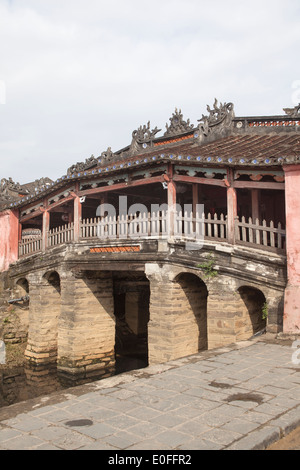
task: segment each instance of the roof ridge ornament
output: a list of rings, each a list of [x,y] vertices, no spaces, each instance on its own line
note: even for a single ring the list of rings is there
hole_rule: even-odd
[[[13,181],[11,177],[7,178],[9,179],[3,178],[1,179],[0,184],[0,193],[6,194],[9,190],[10,191],[18,192],[22,190],[21,184],[17,182],[17,183]]]
[[[207,137],[209,133],[218,131],[222,131],[226,128],[230,126],[233,118],[234,118],[234,107],[233,103],[220,103],[218,106],[218,100],[215,98],[214,104],[212,109],[208,104],[207,107],[208,115],[203,115],[202,113],[202,118],[198,120],[199,123],[198,128],[200,132],[200,139],[204,136]]]
[[[155,129],[150,130],[150,121],[148,121],[147,125],[141,126],[136,130],[134,130],[132,134],[132,138],[136,140],[139,144],[147,143],[154,139],[156,134],[162,130],[155,127]]]
[[[170,125],[166,124],[166,131],[163,136],[170,136],[179,135],[184,133],[189,132],[194,130],[194,125],[190,124],[190,120],[184,121],[182,112],[176,108],[175,107],[175,111],[170,119]]]
[[[300,103],[293,108],[283,108],[283,110],[288,116],[292,117],[296,117],[300,116]]]
[[[77,173],[84,170],[91,168],[97,165],[98,164],[98,160],[93,156],[95,155],[91,155],[91,157],[86,159],[85,162],[78,162],[67,169],[67,175],[69,176],[73,174],[73,173]]]
[[[105,162],[108,162],[114,159],[115,155],[114,151],[113,153],[111,147],[108,147],[107,150],[102,152],[100,158],[102,160]]]
[[[132,133],[132,140],[130,148],[130,154],[134,154],[141,150],[141,145],[143,149],[147,148],[149,144],[150,145],[151,145],[157,133],[161,131],[161,129],[157,129],[157,125],[154,129],[150,130],[150,121],[148,121],[147,125],[142,126],[142,124],[136,131],[135,129]]]

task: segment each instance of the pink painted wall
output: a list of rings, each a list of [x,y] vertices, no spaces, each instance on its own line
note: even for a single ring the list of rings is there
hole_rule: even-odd
[[[10,264],[18,259],[18,244],[19,224],[18,215],[17,211],[7,210],[0,213],[0,272],[8,270]]]
[[[286,211],[286,234],[288,282],[285,292],[284,319],[283,328],[285,333],[300,333],[300,165],[292,165],[284,168],[285,174],[285,189]]]

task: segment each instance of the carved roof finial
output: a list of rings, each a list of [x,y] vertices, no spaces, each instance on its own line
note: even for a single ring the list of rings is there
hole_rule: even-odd
[[[212,110],[208,104],[207,107],[208,115],[206,116],[202,115],[202,119],[198,120],[199,124],[199,129],[201,132],[201,134],[207,136],[209,132],[211,132],[214,127],[221,125],[222,128],[230,124],[234,116],[234,107],[233,103],[221,103],[221,101],[219,106],[216,97],[214,103]]]
[[[150,130],[150,121],[148,121],[147,125],[141,126],[136,130],[133,131],[132,136],[133,140],[140,144],[147,143],[154,139],[156,134],[161,130],[156,127],[155,128],[155,129]]]
[[[132,156],[133,155],[141,150],[147,148],[149,144],[151,146],[156,134],[162,130],[155,127],[154,129],[150,130],[150,121],[148,121],[147,125],[141,126],[136,130],[135,129],[132,133],[132,140],[129,152]]]
[[[300,115],[300,103],[293,108],[283,108],[283,110],[288,116],[292,117],[296,117]]]
[[[169,119],[170,121],[170,125],[166,124],[166,131],[164,135],[164,136],[168,136],[179,135],[187,132],[192,131],[194,126],[190,124],[190,120],[185,121],[183,120],[183,116],[180,108],[179,112],[177,108],[176,107],[175,109],[175,113],[173,113],[171,118]]]

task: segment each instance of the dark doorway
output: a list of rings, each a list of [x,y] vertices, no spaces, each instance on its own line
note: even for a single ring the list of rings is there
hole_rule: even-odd
[[[246,339],[259,332],[263,330],[266,326],[266,313],[267,306],[266,299],[264,295],[260,290],[253,287],[243,286],[238,289],[238,291],[245,307],[243,315],[240,319],[242,327],[241,331],[237,331],[237,336],[244,335],[243,339]]]
[[[148,364],[148,332],[149,310],[150,291],[149,282],[144,273],[121,272],[113,274],[114,296],[114,310],[116,321],[115,349],[116,367],[116,374],[127,371],[146,367]]]

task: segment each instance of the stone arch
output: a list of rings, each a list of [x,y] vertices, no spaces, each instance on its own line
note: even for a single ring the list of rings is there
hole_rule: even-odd
[[[45,273],[43,277],[53,289],[59,294],[61,293],[61,285],[60,276],[58,272],[54,270],[55,271],[50,271]]]
[[[173,279],[174,291],[174,299],[176,307],[176,315],[174,318],[176,333],[180,339],[182,352],[181,356],[198,353],[196,352],[207,349],[208,345],[207,336],[207,304],[208,290],[206,285],[200,277],[191,272],[181,272]]]
[[[261,289],[248,285],[242,285],[237,290],[239,295],[237,315],[235,325],[237,341],[248,339],[255,334],[262,330],[266,327],[266,318],[264,318],[264,307],[266,304],[266,298]]]
[[[29,283],[27,279],[25,278],[21,278],[17,280],[15,286],[15,290],[18,297],[24,297],[29,295]]]

